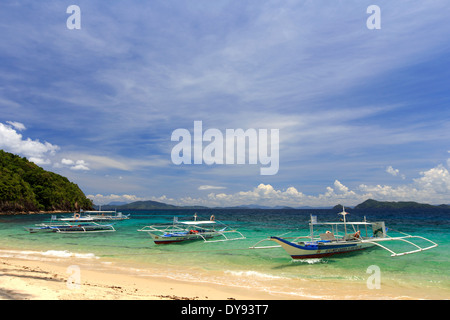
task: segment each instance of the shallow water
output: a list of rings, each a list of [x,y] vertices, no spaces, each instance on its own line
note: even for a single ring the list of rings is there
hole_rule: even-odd
[[[242,240],[212,243],[200,241],[166,245],[155,245],[147,233],[136,231],[147,225],[170,222],[175,215],[181,220],[191,220],[195,211],[185,210],[131,212],[131,219],[115,223],[116,232],[87,234],[29,233],[23,227],[50,220],[48,215],[0,216],[0,234],[1,244],[0,257],[12,256],[45,260],[74,258],[101,261],[106,267],[143,276],[162,276],[180,280],[213,283],[252,288],[277,294],[286,294],[293,297],[326,298],[341,297],[356,298],[360,296],[354,290],[375,297],[450,299],[450,210],[402,210],[380,212],[375,210],[361,212],[354,210],[346,217],[351,221],[362,221],[365,215],[368,221],[385,221],[390,236],[400,235],[395,230],[425,237],[439,244],[437,248],[419,253],[392,258],[389,252],[378,248],[325,258],[294,261],[280,248],[263,250],[253,250],[247,249],[265,237],[291,232],[296,235],[309,235],[308,222],[311,214],[317,215],[319,222],[338,221],[339,217],[334,210],[217,210],[197,211],[200,216],[208,219],[212,212],[218,220],[242,232],[247,239]],[[372,266],[376,266],[380,272],[381,290],[370,290],[368,286]],[[397,251],[413,249],[409,244],[397,243],[389,246]],[[311,283],[315,284],[312,291]]]

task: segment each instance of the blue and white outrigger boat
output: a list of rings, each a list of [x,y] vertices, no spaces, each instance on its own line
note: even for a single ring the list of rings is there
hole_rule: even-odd
[[[216,220],[213,214],[209,220],[197,220],[197,213],[194,216],[194,221],[178,221],[178,217],[174,217],[172,224],[157,224],[143,227],[143,228],[136,231],[146,232],[151,236],[155,244],[166,244],[182,242],[194,240],[202,240],[205,242],[217,242],[235,240],[246,239],[239,231],[230,228],[224,224]]]
[[[320,258],[340,254],[358,251],[373,247],[380,247],[390,252],[392,257],[400,256],[425,251],[438,246],[435,242],[420,236],[414,236],[400,232],[402,236],[392,237],[387,235],[387,230],[384,222],[367,222],[365,218],[363,222],[350,222],[346,221],[346,213],[343,207],[343,211],[339,213],[343,216],[342,222],[331,222],[317,223],[317,216],[312,216],[309,224],[310,228],[310,235],[306,236],[292,237],[272,236],[256,243],[251,249],[283,248],[293,259],[301,259]],[[388,241],[400,241],[413,246],[414,250],[397,253],[380,243]],[[416,243],[412,242],[413,239],[420,239],[431,244],[425,247],[420,246]],[[271,246],[257,246],[262,242],[268,240],[276,242],[279,245]],[[319,226],[327,228],[325,232],[315,235],[314,229]],[[343,235],[339,234],[339,228],[343,228]]]

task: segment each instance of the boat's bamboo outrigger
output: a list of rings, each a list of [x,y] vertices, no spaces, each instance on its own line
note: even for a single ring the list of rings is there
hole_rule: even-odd
[[[388,236],[384,222],[367,222],[365,217],[363,222],[348,222],[346,218],[347,213],[343,207],[343,211],[339,213],[343,216],[342,222],[331,222],[317,223],[317,216],[312,216],[309,224],[310,228],[310,236],[305,236],[293,237],[273,236],[259,241],[249,249],[265,249],[282,247],[293,259],[315,258],[356,251],[376,246],[384,249],[390,252],[392,257],[394,257],[421,252],[438,246],[435,242],[420,236],[415,236],[403,233],[405,236],[394,237]],[[389,241],[401,241],[409,244],[415,247],[415,250],[408,251],[397,253],[378,242],[386,242]],[[314,235],[314,226],[326,226],[332,229],[318,235],[318,237]],[[419,239],[429,242],[432,245],[422,247],[410,240]],[[257,246],[264,241],[274,241],[279,245],[263,246]],[[344,234],[340,236],[338,230],[339,225],[344,227]],[[364,226],[365,231],[365,235],[361,235],[360,226]],[[372,227],[372,234],[368,233],[368,226]],[[348,233],[348,227],[353,228],[353,232]],[[309,239],[309,241],[301,241],[301,239]]]
[[[89,233],[110,232],[114,232],[116,231],[112,224],[100,224],[93,222],[70,223],[64,222],[66,223],[45,223],[37,224],[32,227],[26,227],[25,229],[31,233],[55,232],[56,233]]]
[[[428,250],[436,247],[439,245],[434,242],[426,238],[419,236],[406,235],[402,237],[388,237],[385,239],[379,239],[376,241],[366,241],[367,243],[371,243],[384,249],[390,252],[392,257],[400,256],[410,254],[416,253]],[[384,246],[377,242],[381,242],[383,241],[402,241],[412,245],[416,247],[418,249],[405,252],[397,253],[396,253],[392,250]],[[424,248],[411,241],[405,240],[408,239],[412,239],[410,238],[414,238],[421,239],[427,241],[432,244],[429,246]]]

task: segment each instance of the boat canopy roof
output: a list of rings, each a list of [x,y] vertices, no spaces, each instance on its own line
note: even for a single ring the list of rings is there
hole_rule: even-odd
[[[217,222],[209,220],[204,220],[206,221],[179,221],[178,223],[184,224],[187,225],[192,225],[209,224],[214,224]]]
[[[376,222],[350,222],[346,221],[348,222],[315,222],[311,224],[316,225],[345,225],[343,224],[350,225],[372,225]]]

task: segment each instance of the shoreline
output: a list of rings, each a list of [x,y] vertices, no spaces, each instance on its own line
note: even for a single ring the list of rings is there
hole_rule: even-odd
[[[173,270],[173,277],[159,274],[157,269],[149,266],[107,261],[101,258],[83,257],[38,258],[31,255],[37,252],[24,252],[25,257],[15,254],[9,256],[7,248],[0,257],[0,300],[191,300],[220,300],[224,301],[241,300],[266,301],[287,300],[426,300],[445,299],[441,290],[426,293],[417,287],[399,287],[395,285],[383,284],[383,290],[369,290],[364,283],[354,283],[342,281],[302,279],[296,282],[292,280],[301,293],[293,294],[286,292],[269,291],[270,288],[256,288],[216,282],[208,280],[180,280],[177,276],[187,271],[182,269]]]
[[[24,215],[36,215],[43,214],[41,215],[50,214],[69,213],[73,212],[74,211],[59,210],[55,210],[53,211],[18,211],[4,212],[0,212],[0,216],[5,216]]]
[[[234,286],[217,285],[203,282],[195,283],[158,276],[141,276],[109,268],[104,263],[97,261],[82,261],[83,259],[74,259],[55,261],[37,261],[13,257],[0,257],[0,300],[272,300],[287,299],[288,297],[278,297],[266,292],[255,291],[250,288],[238,288]]]

